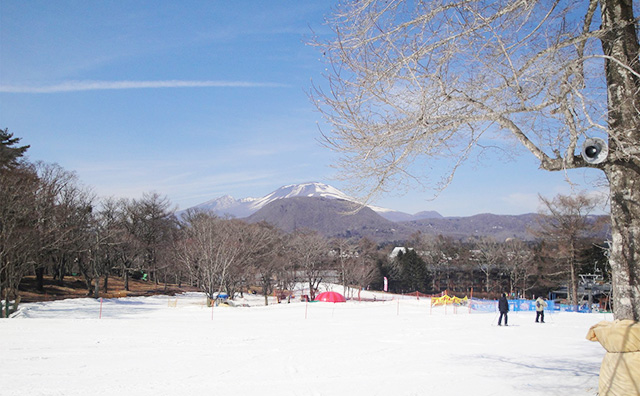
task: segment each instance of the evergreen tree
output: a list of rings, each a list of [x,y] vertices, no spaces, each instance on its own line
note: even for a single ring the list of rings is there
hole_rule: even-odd
[[[372,287],[377,290],[383,290],[384,282],[384,278],[386,277],[388,281],[388,292],[399,292],[401,283],[399,274],[397,268],[391,263],[388,260],[379,258],[376,263],[376,266],[378,274],[371,283]]]
[[[412,292],[417,291],[422,292],[426,291],[426,286],[428,283],[428,274],[425,262],[418,255],[415,250],[409,249],[403,254],[399,254],[397,258],[401,273],[401,278],[404,290],[407,292]]]
[[[26,151],[30,146],[12,147],[20,142],[21,138],[14,138],[12,133],[8,133],[8,127],[4,130],[0,129],[0,168],[6,168],[16,166],[18,158],[22,157]]]

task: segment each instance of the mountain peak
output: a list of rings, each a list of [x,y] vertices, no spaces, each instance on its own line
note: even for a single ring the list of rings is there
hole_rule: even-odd
[[[356,200],[352,198],[335,188],[326,184],[317,182],[308,182],[306,183],[289,185],[281,187],[263,198],[259,199],[255,202],[257,209],[259,209],[268,203],[276,199],[282,199],[302,196],[305,197],[322,197],[334,199],[342,199],[352,201]]]

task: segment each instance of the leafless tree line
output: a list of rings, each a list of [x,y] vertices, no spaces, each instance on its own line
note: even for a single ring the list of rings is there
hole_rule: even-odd
[[[106,291],[109,275],[116,274],[124,277],[127,290],[128,278],[133,272],[142,270],[149,273],[153,281],[157,282],[171,272],[171,262],[167,259],[168,245],[175,231],[173,216],[168,200],[154,193],[146,194],[140,199],[109,199],[98,200],[92,192],[78,182],[76,175],[63,169],[57,165],[39,163],[33,164],[23,163],[9,170],[4,168],[0,173],[0,291],[5,301],[5,317],[9,310],[9,300],[18,298],[18,287],[23,277],[28,274],[35,275],[38,289],[43,290],[45,274],[50,274],[61,285],[68,274],[77,273],[84,277],[88,294],[98,296],[101,277]]]

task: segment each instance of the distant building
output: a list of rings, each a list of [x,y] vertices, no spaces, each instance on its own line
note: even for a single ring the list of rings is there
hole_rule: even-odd
[[[401,251],[404,254],[406,254],[408,250],[414,250],[413,248],[399,247],[395,247],[389,255],[390,260],[391,259],[395,259]]]

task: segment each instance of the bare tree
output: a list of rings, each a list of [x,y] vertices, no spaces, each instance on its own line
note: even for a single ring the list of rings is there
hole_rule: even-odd
[[[225,220],[232,226],[231,230],[235,233],[236,240],[234,240],[238,247],[238,252],[228,270],[224,281],[225,289],[231,298],[235,297],[236,292],[244,286],[247,277],[250,273],[252,268],[264,266],[265,268],[272,267],[274,257],[280,240],[279,235],[275,228],[264,222],[249,224],[239,220]],[[267,281],[267,273],[263,273],[264,277],[263,282]]]
[[[343,154],[339,164],[347,178],[357,179],[367,197],[425,177],[418,169],[428,173],[438,159],[444,159],[450,166],[439,186],[446,186],[459,166],[469,157],[493,146],[513,154],[514,146],[522,146],[534,155],[542,169],[553,171],[587,167],[601,169],[609,183],[612,229],[611,265],[614,281],[615,317],[640,320],[640,243],[640,170],[640,68],[636,15],[631,0],[548,1],[536,0],[462,0],[402,1],[360,0],[341,4],[329,22],[335,34],[331,41],[317,43],[329,63],[326,88],[317,85],[312,96],[332,127],[332,132],[325,135],[327,145]],[[586,137],[601,137],[608,140],[608,156],[602,162],[586,161],[578,154]]]
[[[533,269],[534,255],[532,250],[527,244],[520,240],[514,239],[505,242],[504,250],[504,256],[502,262],[502,268],[509,276],[510,293],[517,290],[521,290],[521,295],[524,299],[525,294],[533,285],[529,283],[530,278],[534,275],[534,267]]]
[[[598,199],[582,194],[575,196],[558,195],[552,199],[545,198],[540,195],[540,200],[545,205],[539,221],[541,229],[537,234],[559,247],[557,252],[561,253],[557,259],[563,263],[569,274],[569,289],[570,302],[577,308],[578,302],[578,270],[581,264],[579,260],[584,246],[584,241],[597,230],[602,228],[601,223],[593,219],[590,215],[598,205]]]
[[[353,284],[358,285],[362,289],[366,289],[374,280],[374,278],[377,274],[377,269],[376,264],[380,256],[376,244],[367,238],[363,238],[358,242],[357,249],[357,256],[351,264],[353,267],[348,270],[349,278]]]
[[[37,255],[37,234],[35,228],[37,221],[36,210],[36,194],[39,183],[35,170],[27,166],[18,166],[11,169],[4,169],[0,167],[0,297],[5,299],[4,312],[0,312],[0,316],[8,317],[10,313],[10,299],[18,299],[18,287],[23,277],[32,267]]]
[[[284,257],[285,250],[284,245],[284,237],[276,228],[264,222],[248,225],[247,238],[244,239],[248,250],[247,259],[241,276],[244,279],[251,274],[261,287],[265,301],[265,305],[268,305],[268,297],[273,291],[278,277],[281,282],[286,278],[283,273],[286,261]]]
[[[91,190],[80,185],[73,173],[71,178],[67,180],[61,188],[55,201],[55,209],[52,214],[53,233],[57,237],[51,239],[53,243],[45,247],[50,255],[49,259],[54,278],[61,284],[78,252],[82,249],[92,223],[94,207],[96,199]],[[67,174],[62,170],[61,175]]]
[[[86,259],[84,263],[83,272],[89,289],[89,293],[95,298],[99,298],[100,284],[100,277],[104,276],[104,291],[107,292],[108,282],[108,277],[112,268],[116,267],[117,257],[114,247],[119,243],[118,238],[117,217],[113,207],[107,205],[100,210],[93,214],[91,225],[86,235],[86,239],[85,243],[86,249],[85,255]],[[93,280],[93,291],[90,287]]]
[[[431,279],[431,285],[430,289],[433,291],[442,291],[447,289],[451,289],[452,284],[451,277],[454,264],[460,260],[460,243],[448,237],[434,237],[422,234],[416,240],[416,248],[425,262]]]
[[[281,245],[278,249],[273,265],[275,268],[275,276],[277,280],[276,285],[279,290],[293,290],[298,282],[297,273],[299,266],[298,260],[291,254],[292,250],[291,246],[293,235],[291,234],[283,234],[281,241]],[[267,303],[267,299],[265,296],[265,303]]]
[[[56,260],[66,245],[74,242],[70,239],[78,235],[75,232],[77,227],[82,227],[82,224],[75,224],[71,220],[77,210],[85,210],[85,208],[78,208],[77,205],[83,205],[79,201],[90,194],[81,190],[76,173],[67,171],[58,165],[39,162],[35,164],[39,179],[39,186],[36,196],[36,215],[38,219],[35,229],[38,235],[38,257],[35,263],[35,270],[38,289],[42,291],[44,286],[44,275],[47,270],[55,265]]]
[[[308,284],[310,291],[309,297],[313,300],[317,289],[322,281],[328,258],[329,246],[326,238],[314,231],[307,231],[299,230],[294,233],[290,242],[290,247],[293,260],[297,262],[305,280]]]
[[[144,264],[144,268],[150,275],[150,280],[153,280],[157,285],[159,282],[158,270],[162,270],[167,263],[165,259],[170,256],[166,250],[171,244],[176,224],[174,216],[174,211],[168,198],[161,196],[156,192],[143,194],[142,198],[137,200],[131,200],[127,206],[127,216],[130,222],[129,227],[131,232],[137,240],[143,252],[142,258]]]
[[[231,243],[231,239],[237,237],[225,230],[225,221],[211,214],[194,211],[188,211],[185,217],[185,223],[181,230],[181,237],[175,249],[176,257],[193,277],[199,280],[200,287],[210,299],[216,298],[218,292],[222,290],[227,269],[231,264],[237,251],[235,244]]]
[[[111,226],[117,240],[117,243],[113,245],[114,254],[119,265],[123,281],[123,287],[125,291],[129,291],[129,280],[132,272],[138,268],[142,268],[144,253],[142,247],[142,242],[136,235],[137,217],[134,203],[126,199],[105,198],[102,202],[103,209],[112,212],[114,217],[114,221]]]
[[[330,254],[334,261],[338,272],[340,282],[343,287],[343,293],[346,297],[349,283],[353,277],[353,271],[355,268],[355,264],[357,256],[357,251],[356,247],[350,240],[343,238],[335,238],[329,241],[331,250]]]
[[[260,267],[263,276],[270,278],[271,268],[264,263],[268,263],[278,239],[278,235],[273,228],[263,223],[255,224],[248,224],[240,220],[222,219],[210,213],[190,210],[186,214],[180,232],[180,237],[174,248],[176,258],[198,282],[201,288],[211,299],[215,298],[220,291],[225,290],[232,299],[235,294],[244,283],[252,268]]]
[[[504,258],[504,253],[503,244],[497,242],[491,238],[482,238],[477,243],[477,250],[474,250],[473,258],[476,260],[476,267],[485,275],[485,292],[488,293],[492,290],[491,281],[491,276],[496,274],[497,270]]]
[[[280,269],[284,266],[284,261],[281,257],[275,256],[269,259],[257,260],[251,268],[249,273],[257,283],[261,290],[264,297],[265,306],[268,305],[268,297],[274,292],[274,288],[278,279],[276,279]]]

